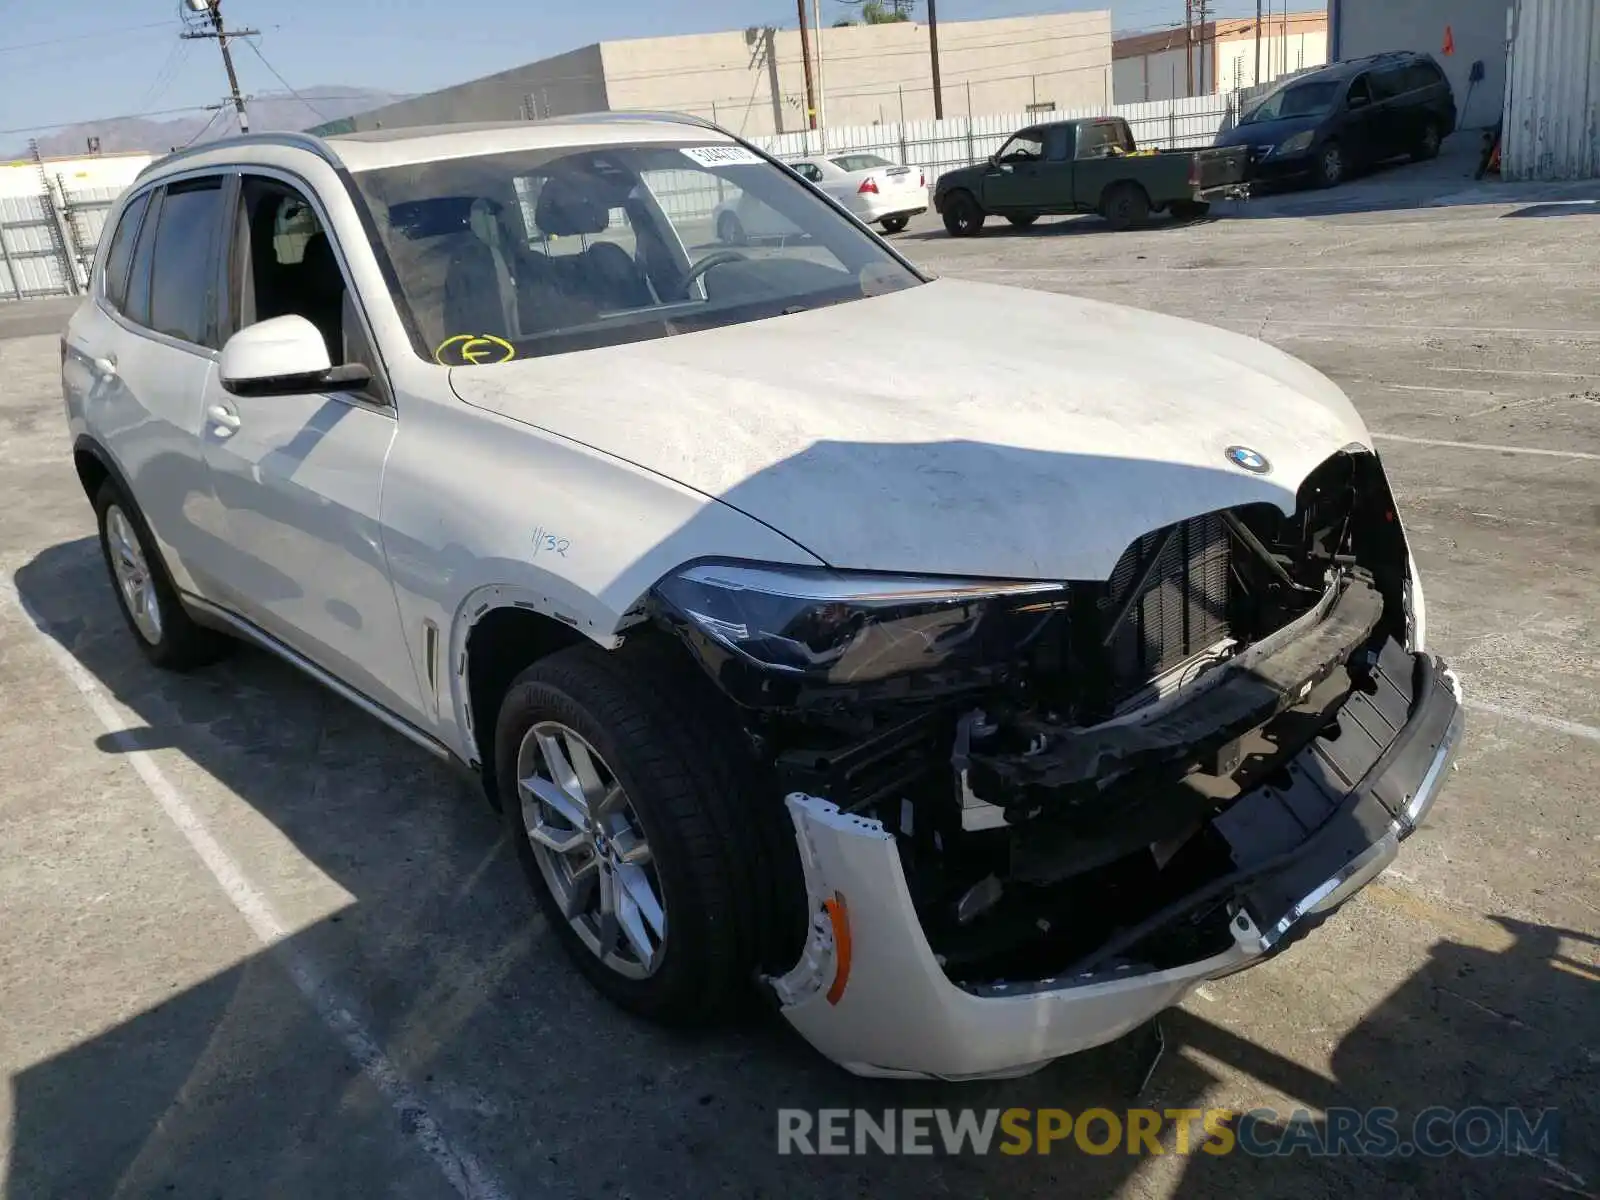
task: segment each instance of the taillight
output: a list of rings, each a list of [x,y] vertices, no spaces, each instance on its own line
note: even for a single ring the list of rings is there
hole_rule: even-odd
[[[1201,165],[1198,155],[1191,156],[1188,180],[1190,186],[1195,187],[1199,186],[1201,182]]]
[[[926,178],[925,173],[919,171],[919,186],[924,187],[926,186]]]
[[[879,189],[874,178],[869,177],[862,182],[858,188],[858,194],[879,194]]]

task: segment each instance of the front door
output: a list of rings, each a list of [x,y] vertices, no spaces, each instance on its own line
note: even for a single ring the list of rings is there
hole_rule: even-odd
[[[1035,210],[1043,206],[1044,178],[1044,136],[1040,129],[1027,129],[1016,134],[1005,144],[982,176],[982,204],[985,209],[998,212]]]
[[[397,427],[397,413],[383,393],[336,392],[254,397],[233,396],[214,375],[205,409],[202,439],[216,494],[226,516],[233,551],[226,568],[227,606],[395,714],[421,724],[420,689],[405,641],[379,527],[379,504],[384,467]],[[232,241],[230,330],[291,312],[305,317],[322,330],[335,365],[358,357],[377,373],[380,365],[373,358],[325,219],[299,188],[273,178],[248,175],[241,180]]]

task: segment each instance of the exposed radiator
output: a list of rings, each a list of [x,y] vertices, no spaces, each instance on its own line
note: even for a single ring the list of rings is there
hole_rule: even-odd
[[[1148,576],[1145,568],[1167,534],[1165,528],[1139,538],[1123,554],[1097,603],[1103,632],[1125,605],[1130,590],[1143,580],[1143,588],[1105,652],[1112,700],[1117,700],[1145,686],[1151,680],[1219,642],[1228,635],[1231,542],[1219,515],[1208,515],[1181,522]]]

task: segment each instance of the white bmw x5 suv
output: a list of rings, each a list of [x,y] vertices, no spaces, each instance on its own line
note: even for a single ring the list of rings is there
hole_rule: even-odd
[[[1422,591],[1371,436],[1337,386],[1263,343],[1192,323],[1064,296],[926,277],[837,204],[746,143],[690,117],[604,115],[539,123],[407,130],[333,138],[255,135],[178,153],[148,168],[114,210],[88,297],[62,340],[63,387],[77,471],[98,516],[105,558],[133,639],[158,667],[195,668],[243,636],[286,658],[425,749],[477,773],[508,825],[544,913],[580,969],[612,1001],[663,1021],[703,1020],[761,992],[824,1054],[858,1073],[956,1078],[1015,1074],[1120,1035],[1209,980],[1272,957],[1384,869],[1433,802],[1462,731],[1455,676],[1425,649]],[[713,213],[746,193],[804,233],[773,248],[719,246]]]

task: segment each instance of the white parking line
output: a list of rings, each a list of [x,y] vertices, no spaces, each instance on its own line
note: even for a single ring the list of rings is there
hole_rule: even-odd
[[[1422,438],[1379,432],[1374,432],[1373,437],[1380,439],[1424,446],[1573,459],[1591,461],[1600,461],[1600,454],[1586,452],[1513,446],[1500,444],[1468,442]]]
[[[126,721],[101,685],[49,632],[46,624],[8,580],[0,580],[0,594],[23,614],[60,669],[84,699],[125,761],[133,768],[166,815],[180,831],[261,943],[277,958],[321,1021],[343,1044],[372,1085],[388,1101],[420,1150],[437,1166],[460,1196],[473,1200],[501,1200],[510,1196],[470,1154],[451,1143],[420,1097],[312,961],[287,940],[288,929],[265,894],[250,879],[161,770],[154,758],[126,734]]]
[[[1533,725],[1585,740],[1600,743],[1600,728],[1498,704],[1469,698],[1466,703],[1468,708]]]

